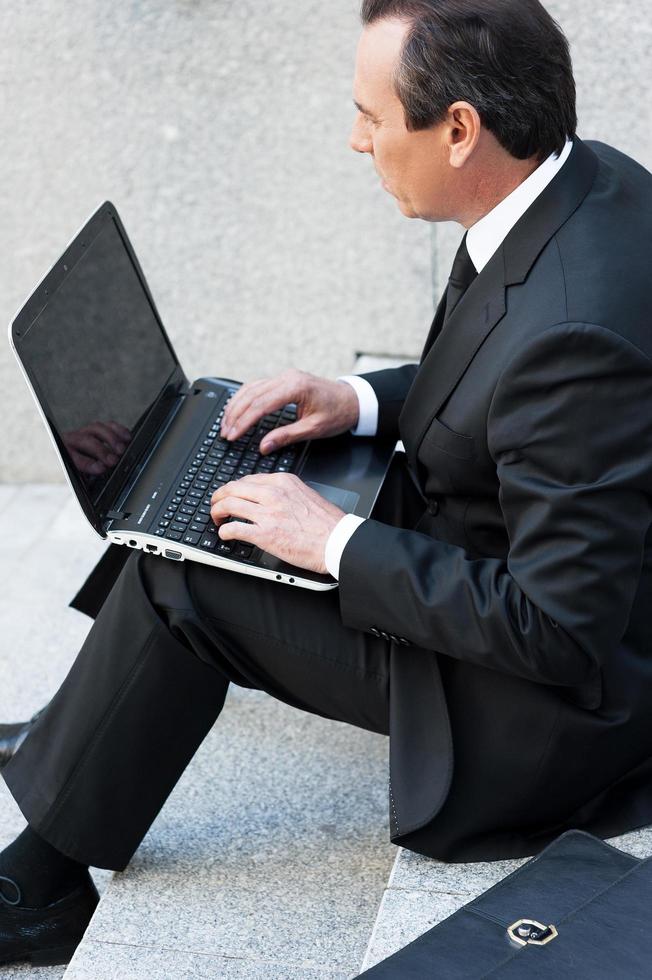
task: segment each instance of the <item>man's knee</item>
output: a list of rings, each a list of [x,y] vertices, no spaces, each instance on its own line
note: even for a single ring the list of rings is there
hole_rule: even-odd
[[[193,604],[187,582],[187,562],[166,559],[139,551],[131,556],[128,565],[134,564],[134,572],[139,577],[150,604],[159,612],[171,609],[193,609]]]

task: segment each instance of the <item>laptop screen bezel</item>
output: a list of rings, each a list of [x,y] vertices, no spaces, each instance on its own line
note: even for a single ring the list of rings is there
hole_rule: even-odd
[[[139,465],[156,439],[158,433],[182,395],[187,392],[189,384],[166,332],[139,262],[115,207],[111,202],[107,201],[98,208],[69,245],[61,257],[49,271],[15,317],[11,325],[11,341],[24,373],[48,427],[54,444],[69,481],[89,522],[101,537],[106,537],[106,526],[125,487],[129,485]],[[147,414],[141,421],[126,452],[97,499],[93,501],[84,482],[57,434],[49,404],[29,363],[21,354],[22,340],[95,240],[105,229],[109,221],[115,225],[153,313],[155,321],[170,352],[174,366]]]

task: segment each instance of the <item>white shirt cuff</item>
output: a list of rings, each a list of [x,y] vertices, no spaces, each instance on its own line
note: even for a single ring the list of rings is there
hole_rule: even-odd
[[[350,538],[360,525],[365,522],[365,518],[351,514],[346,514],[338,523],[330,534],[326,544],[324,558],[325,564],[330,575],[339,581],[339,572],[342,553]]]
[[[359,401],[359,417],[357,426],[350,431],[355,436],[372,436],[376,435],[378,423],[378,401],[374,390],[370,383],[360,376],[352,375],[338,377],[337,380],[346,382],[354,388]]]

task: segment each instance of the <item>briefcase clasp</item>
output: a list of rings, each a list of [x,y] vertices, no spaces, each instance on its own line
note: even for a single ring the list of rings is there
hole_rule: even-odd
[[[508,937],[520,946],[533,945],[541,946],[545,945],[557,937],[558,933],[554,925],[545,925],[535,920],[525,919],[519,919],[507,929]]]

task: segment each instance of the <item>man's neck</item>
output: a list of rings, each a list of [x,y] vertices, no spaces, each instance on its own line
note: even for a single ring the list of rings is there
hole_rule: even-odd
[[[538,158],[519,160],[501,150],[497,153],[491,154],[489,159],[483,160],[481,165],[477,166],[475,173],[469,175],[469,183],[468,192],[463,196],[468,205],[456,220],[468,229],[490,212],[503,200],[507,197],[537,169],[542,161]]]
[[[518,182],[514,173],[510,181],[501,183],[500,190],[493,194],[487,194],[482,202],[482,208],[478,208],[479,217],[468,225],[466,240],[468,253],[477,271],[481,271],[517,222],[521,219],[552,180],[557,176],[572,152],[573,142],[569,139],[559,155],[554,153],[532,170]],[[517,176],[523,176],[523,171]]]

